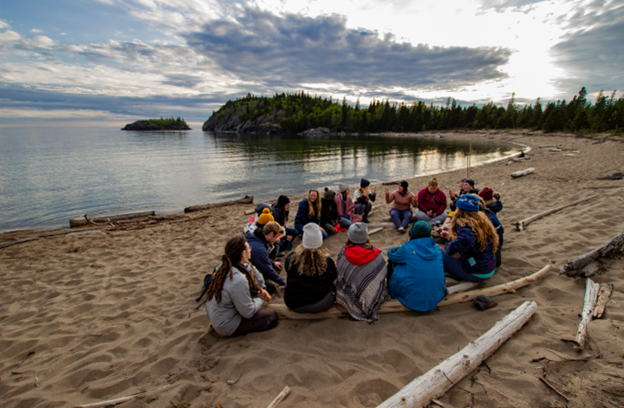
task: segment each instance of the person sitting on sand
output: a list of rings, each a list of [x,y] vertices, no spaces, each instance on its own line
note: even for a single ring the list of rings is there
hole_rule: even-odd
[[[339,189],[340,193],[336,194],[335,201],[336,202],[338,215],[345,220],[348,225],[349,226],[356,222],[360,222],[362,220],[362,216],[355,213],[355,207],[353,202],[350,196],[350,189],[347,184],[343,183],[339,185]]]
[[[248,223],[244,226],[243,231],[244,235],[245,235],[251,232],[254,232],[257,227],[258,227],[257,223],[258,219],[262,214],[264,209],[267,208],[270,210],[271,206],[265,203],[261,203],[256,206],[254,216],[249,219]]]
[[[323,245],[323,239],[319,226],[314,223],[310,223],[303,227],[302,244],[295,249],[286,259],[287,283],[284,296],[284,301],[288,308],[297,313],[318,313],[328,309],[334,304],[335,296],[332,291],[337,274],[335,263],[328,255]]]
[[[303,227],[309,223],[313,223],[321,225],[321,218],[322,204],[317,190],[313,189],[309,190],[307,198],[302,200],[299,204],[298,210],[295,219],[295,228],[299,234],[303,234]],[[321,226],[321,230],[324,240],[328,236],[324,229]]]
[[[449,190],[449,196],[451,200],[450,207],[451,211],[455,211],[456,207],[456,202],[463,194],[467,194],[470,190],[474,189],[475,182],[471,179],[465,178],[460,181],[460,190],[457,195],[453,193],[452,190]]]
[[[391,195],[387,189],[385,189],[385,199],[388,204],[393,203],[392,207],[390,210],[390,215],[395,226],[402,234],[406,229],[411,221],[413,214],[410,207],[417,207],[417,197],[412,194],[408,189],[408,182],[404,180],[400,182],[398,188]]]
[[[288,223],[290,199],[284,195],[280,195],[276,203],[271,206],[271,213],[275,221],[283,227],[284,235],[280,242],[280,246],[282,250],[290,250],[293,239],[298,236],[298,231],[295,229],[286,227],[287,221]]]
[[[271,259],[270,253],[272,246],[278,243],[282,236],[282,229],[278,223],[274,221],[270,221],[260,229],[246,235],[247,240],[252,249],[250,261],[260,272],[264,277],[267,289],[270,294],[275,293],[276,287],[270,280],[282,286],[286,284],[285,280],[279,275],[279,271],[282,270],[282,264]]]
[[[391,297],[399,300],[405,306],[413,310],[424,312],[435,309],[438,303],[444,298],[446,293],[444,268],[442,252],[431,236],[431,227],[427,222],[420,220],[413,224],[409,232],[410,240],[401,246],[390,249],[387,254],[389,266],[392,265],[393,269],[392,273],[389,277],[389,289]]]
[[[483,198],[479,196],[480,200],[479,206],[481,211],[487,215],[489,219],[492,223],[496,232],[497,232],[499,243],[498,248],[495,254],[496,258],[496,267],[501,266],[502,262],[502,257],[501,250],[502,252],[503,241],[504,229],[497,216],[494,212],[487,207]]]
[[[208,290],[208,301],[206,305],[206,311],[211,324],[214,329],[220,337],[225,337],[268,330],[276,326],[278,321],[277,314],[274,310],[261,309],[265,301],[270,303],[271,297],[265,289],[265,283],[261,274],[248,264],[251,254],[251,248],[242,235],[231,239],[227,242],[221,262],[218,266]]]
[[[333,190],[329,190],[326,186],[324,196],[321,200],[322,204],[321,215],[321,225],[328,235],[335,235],[337,227],[346,230],[348,227],[348,223],[338,215],[335,199],[336,194]]]
[[[349,227],[347,242],[337,255],[337,262],[338,276],[336,280],[336,302],[346,308],[351,317],[357,320],[364,320],[370,322],[379,319],[377,312],[387,295],[386,284],[386,263],[380,249],[375,248],[369,241],[366,223],[355,223]]]
[[[494,192],[490,187],[486,187],[479,191],[478,195],[483,199],[486,206],[489,210],[496,214],[502,210],[503,206],[500,200],[500,192]]]
[[[496,265],[496,253],[499,243],[497,234],[492,223],[484,213],[479,211],[479,197],[465,193],[456,201],[457,209],[451,223],[451,231],[441,231],[441,236],[446,239],[451,238],[452,240],[443,251],[443,256],[445,273],[449,274],[452,278],[460,281],[479,282],[485,281],[494,274]]]
[[[437,179],[435,178],[430,179],[427,187],[420,190],[417,195],[418,204],[418,208],[416,212],[416,218],[427,222],[431,225],[435,223],[442,223],[447,216],[446,210],[447,198],[443,191],[439,189]]]
[[[374,202],[376,198],[376,190],[377,190],[376,186],[371,194],[370,189],[370,182],[365,179],[361,179],[360,185],[359,189],[355,191],[353,199],[355,201],[354,208],[356,214],[362,215],[362,222],[369,223],[368,216],[372,209],[372,202]]]

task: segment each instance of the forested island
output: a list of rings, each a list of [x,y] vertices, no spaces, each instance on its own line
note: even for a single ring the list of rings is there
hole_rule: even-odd
[[[168,131],[192,130],[185,121],[179,117],[175,120],[173,117],[165,119],[161,118],[157,119],[140,120],[130,124],[128,124],[120,130],[141,131],[149,131],[170,130]]]
[[[587,92],[584,86],[569,102],[562,100],[547,103],[545,109],[538,98],[534,104],[522,105],[516,104],[513,94],[506,108],[491,102],[480,107],[475,105],[468,107],[459,106],[454,99],[448,98],[445,106],[428,105],[421,101],[411,105],[392,103],[388,100],[373,100],[368,107],[360,107],[359,99],[353,107],[343,98],[342,102],[310,95],[305,92],[276,94],[272,97],[248,95],[242,98],[228,101],[203,124],[202,129],[208,131],[267,134],[294,133],[340,133],[415,132],[437,130],[464,129],[533,129],[548,132],[562,131],[579,132],[601,132],[610,131],[615,134],[621,134],[624,126],[624,98],[615,99],[615,90],[609,97],[600,92],[594,104],[587,100]]]

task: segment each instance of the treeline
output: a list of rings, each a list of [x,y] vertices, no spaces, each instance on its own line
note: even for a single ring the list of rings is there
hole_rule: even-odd
[[[165,128],[171,128],[188,127],[188,126],[184,119],[179,117],[175,119],[173,117],[164,119],[162,117],[159,119],[148,119],[146,122],[149,124],[154,124],[160,127]]]
[[[326,127],[333,132],[352,132],[371,133],[388,131],[401,132],[417,132],[431,130],[466,129],[511,129],[516,128],[542,130],[546,132],[563,131],[577,132],[582,131],[602,132],[606,131],[621,134],[624,126],[624,98],[615,99],[615,90],[609,97],[600,92],[594,104],[587,100],[587,93],[585,86],[569,103],[565,100],[547,103],[545,109],[539,99],[532,105],[516,105],[513,94],[506,108],[491,102],[483,106],[460,107],[453,98],[449,98],[445,106],[428,105],[421,101],[411,105],[392,103],[388,100],[373,100],[368,107],[360,107],[359,98],[354,107],[349,105],[344,97],[342,102],[310,95],[304,92],[276,94],[272,97],[259,97],[249,94],[243,98],[228,102],[213,114],[218,116],[232,109],[242,107],[241,123],[263,117],[271,117],[273,122],[279,124],[287,131],[297,133],[311,128]]]

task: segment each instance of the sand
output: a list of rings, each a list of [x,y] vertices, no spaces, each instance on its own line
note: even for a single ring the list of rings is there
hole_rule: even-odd
[[[491,328],[495,323],[526,300],[535,300],[539,308],[531,320],[483,365],[439,399],[446,407],[588,407],[624,406],[624,310],[624,260],[614,260],[604,274],[593,278],[597,283],[610,282],[616,286],[604,317],[589,324],[590,348],[579,354],[560,338],[574,338],[583,304],[586,279],[574,280],[557,274],[560,267],[569,259],[585,253],[606,242],[624,229],[624,181],[595,181],[600,176],[624,170],[624,142],[557,135],[483,132],[475,134],[445,134],[445,137],[508,139],[531,147],[530,161],[506,165],[506,160],[474,168],[470,173],[479,188],[488,186],[501,192],[504,210],[498,215],[506,230],[502,265],[485,286],[492,286],[531,274],[550,264],[554,269],[544,280],[495,299],[499,305],[482,313],[469,303],[446,306],[427,313],[409,312],[385,314],[373,325],[345,318],[310,321],[281,320],[275,330],[222,340],[208,330],[209,322],[203,308],[195,310],[204,275],[216,265],[228,238],[240,233],[248,217],[242,213],[254,205],[243,205],[207,210],[200,218],[156,224],[143,229],[92,234],[51,236],[0,249],[0,407],[69,407],[142,393],[140,398],[124,403],[121,407],[217,407],[266,407],[287,384],[292,391],[279,407],[374,407]],[[528,216],[599,192],[599,197],[536,221],[519,233],[512,224]],[[385,251],[404,242],[407,237],[391,228],[372,236],[372,243]],[[457,190],[459,180],[466,176],[466,169],[438,174],[441,188]],[[549,381],[570,399],[569,404],[538,380],[544,368]],[[379,222],[386,218],[389,206],[379,200],[370,221]],[[345,233],[328,238],[325,245],[336,254],[345,241]],[[429,176],[409,179],[412,192],[424,187]],[[529,167],[535,167],[536,173],[513,180],[510,173]],[[599,350],[602,356],[584,361],[561,361],[594,354]],[[554,152],[540,146],[558,146],[566,150]],[[529,360],[540,357],[550,358],[534,363]],[[620,188],[590,189],[601,186],[616,186]],[[226,383],[241,377],[234,385]],[[283,302],[281,295],[272,301]]]

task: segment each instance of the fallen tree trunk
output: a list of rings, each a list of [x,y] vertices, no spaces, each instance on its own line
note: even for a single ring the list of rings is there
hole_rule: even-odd
[[[587,325],[592,319],[597,300],[598,292],[600,285],[588,278],[586,282],[586,290],[584,300],[584,305],[582,313],[582,318],[579,324],[576,336],[574,350],[579,352],[583,350],[586,342],[587,332]]]
[[[70,219],[69,223],[71,228],[82,226],[89,224],[89,220],[93,223],[107,223],[112,221],[129,220],[146,217],[152,216],[156,215],[154,211],[145,211],[141,212],[122,214],[107,216],[102,216],[98,217],[88,218],[84,216],[80,218]]]
[[[253,204],[253,196],[246,195],[246,196],[240,199],[234,200],[230,200],[216,203],[186,207],[184,210],[185,213],[204,210],[212,208],[216,208],[226,206],[238,204]]]
[[[552,266],[548,265],[539,271],[529,276],[499,285],[487,288],[479,289],[466,292],[447,295],[443,300],[438,303],[438,307],[472,301],[481,294],[491,297],[513,292],[517,289],[526,286],[543,278],[550,270]],[[304,313],[297,313],[292,311],[284,304],[265,304],[265,307],[277,312],[279,318],[309,320],[344,317],[349,316],[344,308],[336,305],[325,311],[316,314]],[[383,303],[378,311],[379,314],[388,313],[403,312],[414,311],[402,305],[398,300],[394,299]]]
[[[584,273],[583,268],[598,259],[613,255],[613,253],[624,250],[624,231],[622,231],[608,242],[597,248],[585,254],[570,260],[560,269],[560,274],[565,274],[570,277],[575,277]]]
[[[476,340],[469,343],[465,348],[408,384],[390,398],[378,406],[378,408],[407,407],[425,407],[434,399],[441,396],[475,369],[527,323],[537,309],[537,303],[528,300],[500,321],[491,329]]]
[[[533,167],[530,168],[512,173],[511,176],[512,178],[516,178],[521,177],[526,175],[531,174],[535,172],[535,168],[531,168]]]
[[[609,283],[604,283],[600,285],[600,291],[598,296],[598,300],[593,314],[593,319],[600,319],[604,313],[604,311],[612,293],[613,285]]]
[[[523,231],[527,225],[534,221],[561,210],[568,207],[576,205],[583,202],[594,198],[599,196],[599,194],[596,194],[558,207],[543,212],[532,216],[523,220],[516,222],[516,227],[518,231]]]

